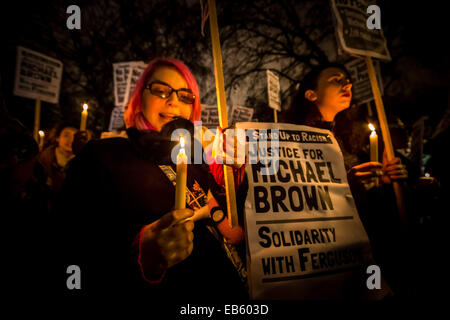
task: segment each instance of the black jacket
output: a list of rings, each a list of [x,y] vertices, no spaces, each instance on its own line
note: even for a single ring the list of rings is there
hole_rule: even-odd
[[[207,220],[196,221],[194,231],[194,250],[186,260],[170,268],[160,284],[148,284],[141,276],[137,262],[137,248],[132,246],[133,241],[143,226],[156,220],[174,208],[175,188],[157,164],[171,164],[169,151],[174,144],[168,138],[167,132],[142,131],[132,128],[127,131],[129,139],[115,138],[90,141],[73,161],[67,175],[61,199],[60,222],[60,250],[64,266],[73,264],[81,267],[82,290],[65,290],[69,294],[93,295],[102,294],[127,295],[136,293],[148,296],[159,301],[166,299],[185,301],[227,301],[239,299],[247,299],[247,292],[232,264],[228,259],[217,241],[206,227]],[[220,188],[215,183],[206,164],[188,166],[188,185],[192,185],[192,178],[196,180],[206,193],[211,187],[214,194]]]

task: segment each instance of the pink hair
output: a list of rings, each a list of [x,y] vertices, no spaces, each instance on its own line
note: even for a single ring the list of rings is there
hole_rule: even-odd
[[[130,99],[126,110],[124,116],[126,127],[136,127],[136,118],[142,111],[142,94],[145,85],[149,79],[158,67],[165,66],[173,67],[183,76],[187,83],[189,90],[190,88],[196,97],[193,106],[193,110],[189,120],[192,122],[199,120],[201,113],[201,106],[198,85],[194,77],[188,67],[182,62],[178,60],[170,58],[155,58],[149,62],[149,64],[140,77]]]

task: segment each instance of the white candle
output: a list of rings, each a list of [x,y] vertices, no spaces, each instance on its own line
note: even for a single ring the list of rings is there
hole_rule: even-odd
[[[85,131],[86,129],[86,125],[88,113],[87,108],[88,110],[88,105],[85,103],[83,106],[83,110],[81,116],[80,131]]]
[[[186,192],[187,170],[187,157],[185,153],[184,146],[184,138],[181,136],[180,141],[181,148],[177,156],[176,179],[175,207],[175,209],[184,209],[186,206]]]
[[[43,149],[44,141],[45,134],[44,131],[40,130],[39,131],[39,149],[41,150]]]
[[[375,128],[372,124],[369,124],[369,127],[372,132],[371,131],[370,140],[370,161],[374,161],[378,162],[378,137],[376,133]]]

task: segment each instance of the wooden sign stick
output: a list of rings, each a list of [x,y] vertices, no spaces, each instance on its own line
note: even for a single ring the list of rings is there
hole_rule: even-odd
[[[219,120],[221,128],[225,128],[228,127],[227,109],[226,102],[223,72],[221,49],[219,36],[215,0],[208,0],[210,26],[214,63],[215,78],[217,97]],[[238,226],[238,222],[234,181],[233,171],[230,166],[224,165],[223,167],[224,173],[226,194],[228,215],[231,227]]]
[[[40,126],[40,122],[41,106],[41,101],[38,99],[36,99],[35,105],[34,124],[33,137],[39,144],[39,136],[38,134]]]
[[[379,121],[387,155],[388,160],[395,158],[394,149],[392,143],[388,123],[386,117],[383,103],[377,80],[375,71],[371,57],[367,56],[366,55],[365,59],[368,71],[369,78],[371,85],[374,98]],[[397,205],[401,219],[406,225],[407,220],[402,188],[399,182],[393,181],[393,186],[396,198]]]

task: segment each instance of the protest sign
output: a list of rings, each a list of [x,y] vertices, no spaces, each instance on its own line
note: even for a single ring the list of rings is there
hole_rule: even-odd
[[[202,105],[201,108],[201,117],[202,125],[208,128],[217,128],[218,125],[219,127],[219,119],[218,110],[216,105]]]
[[[317,299],[340,298],[353,296],[360,297],[367,294],[365,270],[373,262],[368,238],[357,212],[348,183],[342,154],[338,144],[330,131],[311,127],[287,124],[259,123],[237,123],[237,128],[246,130],[248,157],[248,163],[246,170],[249,186],[245,207],[245,221],[250,293],[252,299]]]
[[[374,100],[374,98],[371,86],[369,79],[368,72],[365,61],[360,59],[355,59],[345,64],[345,66],[349,73],[351,78],[352,84],[352,89],[353,99],[359,104],[363,104]],[[383,96],[383,87],[380,69],[380,65],[378,60],[374,60],[374,65],[376,72],[376,76],[379,84],[380,92]]]
[[[252,118],[255,109],[237,105],[233,105],[231,109],[230,120],[230,124],[234,124],[238,122],[250,122]]]
[[[279,79],[278,75],[273,72],[269,70],[266,70],[267,78],[267,82],[268,100],[269,107],[277,111],[281,111],[280,90],[280,86]]]
[[[62,77],[62,73],[63,65],[61,61],[47,56],[35,51],[19,46],[17,48],[17,59],[16,68],[14,89],[13,91],[15,95],[27,98],[45,101],[51,103],[58,103],[59,97],[60,85]]]
[[[129,82],[128,80],[131,74],[131,70],[133,62],[121,62],[117,63],[113,63],[113,70],[114,78],[113,76],[114,87],[115,107],[123,107],[127,104],[128,100],[128,92],[127,87]]]
[[[367,20],[370,16],[367,12],[368,5],[373,5],[375,1],[359,0],[331,0],[331,6],[336,27],[336,33],[339,47],[344,51],[349,54],[378,58],[383,60],[390,61],[391,57],[387,47],[386,40],[384,37],[382,29],[369,29],[367,26]]]
[[[110,121],[108,129],[108,131],[116,131],[123,130],[124,128],[124,111],[122,107],[115,107],[112,112],[111,114]]]
[[[331,0],[331,6],[333,14],[338,45],[340,49],[351,55],[356,55],[364,58],[367,67],[369,79],[373,94],[378,117],[388,161],[392,160],[395,156],[391,138],[382,100],[380,91],[380,87],[376,78],[375,68],[373,64],[372,57],[381,59],[389,62],[391,58],[381,26],[380,9],[375,5],[373,1],[361,0]],[[407,222],[406,212],[402,188],[398,181],[394,181],[392,185],[395,193],[398,210],[403,223]],[[379,22],[375,25],[371,26],[369,22],[373,18]],[[373,16],[367,13],[374,11]]]
[[[137,61],[135,62],[131,62],[130,65],[130,72],[127,83],[126,90],[125,98],[124,98],[126,102],[125,101],[126,104],[131,97],[131,96],[142,73],[148,65],[141,61]]]

